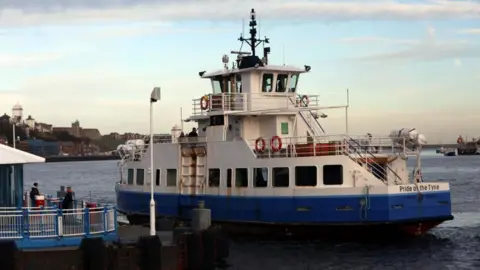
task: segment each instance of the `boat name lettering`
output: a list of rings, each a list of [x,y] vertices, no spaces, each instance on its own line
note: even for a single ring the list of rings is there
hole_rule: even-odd
[[[421,184],[421,185],[415,186],[400,186],[399,189],[400,192],[408,192],[425,191],[435,191],[440,190],[440,186],[436,184]]]

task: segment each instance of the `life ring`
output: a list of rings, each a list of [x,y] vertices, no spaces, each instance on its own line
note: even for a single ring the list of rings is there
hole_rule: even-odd
[[[282,147],[282,141],[280,137],[278,136],[273,136],[271,139],[271,148],[273,152],[278,152]],[[277,145],[274,144],[276,143]]]
[[[207,95],[206,95],[202,97],[200,101],[200,106],[202,110],[204,110],[208,109],[209,105],[209,100]]]
[[[459,137],[457,140],[458,145],[459,144],[462,144],[463,142],[463,138]]]
[[[309,97],[307,95],[303,95],[301,99],[301,103],[304,107],[308,107],[309,103]]]
[[[266,145],[265,140],[261,137],[259,137],[255,142],[255,150],[258,152],[264,152]]]

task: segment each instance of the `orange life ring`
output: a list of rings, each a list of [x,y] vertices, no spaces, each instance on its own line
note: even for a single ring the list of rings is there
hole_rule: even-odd
[[[282,141],[280,137],[278,136],[273,136],[271,139],[271,148],[273,152],[278,152],[282,147]],[[275,143],[276,141],[277,145],[276,147]]]
[[[200,101],[200,106],[202,110],[204,110],[208,109],[209,105],[209,100],[207,95],[206,95],[202,97]]]
[[[258,152],[264,152],[266,145],[265,140],[261,137],[259,137],[255,142],[255,150]]]
[[[307,95],[303,95],[301,99],[301,103],[304,107],[308,107],[309,103],[309,97]]]

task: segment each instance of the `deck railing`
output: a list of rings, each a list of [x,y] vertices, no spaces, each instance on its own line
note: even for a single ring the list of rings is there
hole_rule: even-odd
[[[349,155],[370,156],[370,154],[403,154],[407,156],[416,154],[418,150],[410,148],[405,142],[400,143],[396,143],[389,137],[350,136],[344,135],[324,135],[326,136],[304,137],[280,137],[281,145],[278,141],[271,138],[266,138],[254,140],[246,140],[250,147],[255,150],[254,154],[259,158],[284,157],[320,156],[337,155]]]
[[[54,207],[13,209],[0,208],[0,240],[5,239],[19,240],[24,239],[54,238],[57,239],[63,237],[87,237],[99,234],[107,234],[116,232],[117,224],[117,215],[115,207],[111,206],[103,206],[105,207],[68,209],[62,210]]]
[[[282,110],[287,110],[301,107],[314,109],[319,107],[319,95],[303,95],[299,96],[295,93],[285,93],[265,92],[263,93],[231,93],[211,94],[206,96],[208,101],[202,100],[202,97],[193,100],[192,116],[205,115],[209,112],[222,111],[239,111],[237,112],[247,111]],[[292,103],[292,97],[296,101]]]

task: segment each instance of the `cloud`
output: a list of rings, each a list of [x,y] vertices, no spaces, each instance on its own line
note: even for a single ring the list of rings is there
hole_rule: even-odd
[[[454,66],[457,67],[461,67],[463,64],[461,60],[457,58],[455,59],[454,60]]]
[[[332,0],[326,1],[300,0],[296,1],[274,0],[257,1],[249,0],[229,0],[225,1],[215,0],[204,0],[200,1],[190,0],[82,0],[45,0],[41,1],[21,0],[13,1],[0,1],[0,8],[2,15],[0,19],[0,26],[27,26],[74,23],[91,23],[97,21],[178,21],[187,20],[236,21],[247,16],[250,8],[255,7],[262,19],[293,20],[306,21],[313,20],[322,21],[369,20],[430,20],[467,19],[478,18],[480,13],[480,3],[468,1],[443,1],[403,2],[378,0],[374,1],[336,1]]]
[[[356,58],[355,60],[367,62],[373,62],[397,60],[432,61],[443,59],[462,58],[471,58],[480,57],[480,48],[475,44],[464,40],[442,41],[437,40],[436,35],[436,30],[431,27],[427,27],[427,34],[426,38],[408,48],[392,52],[373,55]]]
[[[458,33],[462,34],[479,35],[480,35],[480,28],[473,28],[469,29],[463,29],[458,31]]]
[[[363,37],[354,37],[344,38],[340,39],[341,42],[348,43],[384,43],[403,44],[417,44],[421,41],[417,40],[405,39],[396,39],[383,37],[371,36],[365,36]]]
[[[26,67],[30,67],[42,64],[60,59],[63,55],[59,53],[32,53],[30,54],[0,54],[0,68],[13,68]]]

